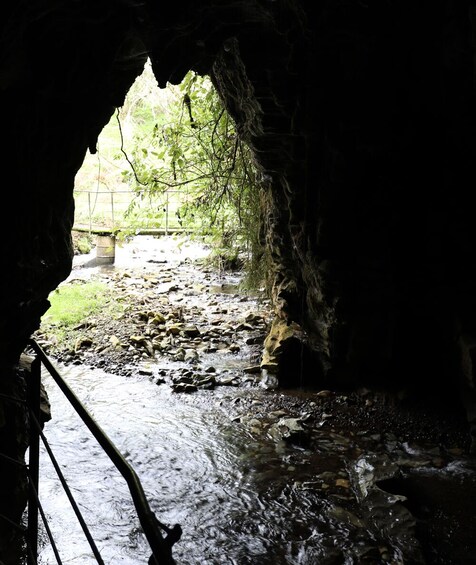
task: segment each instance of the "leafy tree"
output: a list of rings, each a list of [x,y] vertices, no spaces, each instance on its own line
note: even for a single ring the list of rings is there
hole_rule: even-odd
[[[180,85],[172,88],[167,107],[146,109],[144,96],[129,96],[129,106],[121,110],[124,115],[133,115],[138,124],[128,159],[132,167],[123,173],[137,194],[128,211],[129,220],[140,218],[140,210],[147,210],[159,220],[165,209],[150,205],[157,198],[166,196],[176,206],[171,208],[178,223],[211,242],[215,250],[215,256],[225,267],[243,264],[248,274],[246,281],[251,286],[262,283],[261,278],[266,271],[263,247],[260,240],[261,220],[261,196],[260,173],[254,165],[252,151],[240,140],[233,122],[225,110],[209,78],[189,72]],[[149,207],[139,205],[145,199],[149,199]]]

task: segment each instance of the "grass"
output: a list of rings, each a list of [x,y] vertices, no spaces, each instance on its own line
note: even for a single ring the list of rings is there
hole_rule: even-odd
[[[57,342],[67,341],[68,330],[78,327],[99,312],[104,316],[104,310],[108,309],[110,316],[118,316],[122,311],[121,305],[114,301],[111,290],[107,284],[97,281],[81,282],[75,281],[74,283],[61,285],[49,295],[50,307],[41,319],[41,331],[50,336],[54,336]]]

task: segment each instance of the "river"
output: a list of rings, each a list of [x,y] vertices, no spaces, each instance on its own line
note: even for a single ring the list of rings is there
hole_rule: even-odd
[[[367,452],[358,458],[347,440],[330,431],[322,432],[320,453],[280,441],[267,434],[250,433],[250,427],[239,424],[227,408],[237,400],[257,406],[265,396],[282,393],[259,390],[218,389],[187,395],[174,394],[169,387],[142,376],[124,377],[74,367],[61,370],[66,380],[105,432],[138,473],[152,509],[160,521],[169,525],[180,524],[184,533],[172,552],[178,565],[298,565],[441,562],[418,560],[419,550],[414,535],[415,520],[401,503],[406,497],[391,495],[377,488],[369,496],[379,465],[390,478],[396,466],[385,455]],[[45,433],[106,564],[145,565],[150,552],[134,510],[126,483],[63,397],[62,393],[47,374],[42,377],[52,405],[52,418],[45,426]],[[46,455],[41,453],[40,497],[63,562],[73,565],[88,565],[96,562]],[[466,476],[474,490],[474,471],[457,461],[445,468],[426,467],[426,485],[437,484],[443,494],[448,487],[448,479],[462,488]],[[43,531],[39,563],[45,565],[57,563]],[[405,465],[425,467],[421,452],[411,454],[409,449]],[[460,545],[453,555],[467,555],[468,548]],[[345,488],[325,490],[322,481]],[[475,563],[469,558],[441,563]],[[471,523],[462,523],[460,527],[471,530]],[[442,521],[447,519],[441,505]]]
[[[184,535],[174,547],[174,558],[182,565],[291,563],[310,564],[322,563],[337,553],[334,546],[347,546],[349,532],[333,518],[329,501],[295,484],[297,475],[302,486],[303,476],[295,467],[309,464],[309,454],[295,448],[285,448],[271,439],[256,441],[220,408],[220,397],[231,392],[207,392],[192,397],[173,394],[166,385],[159,386],[144,377],[126,378],[74,367],[62,371],[66,380],[105,432],[136,470],[153,510],[163,523],[182,525]],[[44,375],[43,381],[52,405],[52,420],[45,425],[45,433],[95,539],[105,563],[136,565],[146,563],[149,551],[133,508],[126,483],[97,445],[96,441],[66,402],[51,377]],[[40,495],[65,563],[83,565],[95,562],[90,549],[47,458],[42,456]],[[45,544],[40,553],[40,564],[55,563],[52,549]]]

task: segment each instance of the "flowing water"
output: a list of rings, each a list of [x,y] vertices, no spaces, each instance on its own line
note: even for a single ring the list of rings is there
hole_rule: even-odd
[[[174,547],[174,556],[179,564],[213,564],[320,563],[335,553],[334,544],[346,545],[348,534],[338,522],[332,523],[329,503],[307,490],[295,486],[288,450],[271,440],[257,443],[219,408],[220,396],[217,392],[202,402],[196,394],[192,402],[187,396],[177,395],[145,378],[120,377],[95,371],[72,368],[62,371],[66,380],[105,432],[136,470],[154,512],[162,523],[182,525],[184,535]],[[61,392],[49,376],[44,374],[43,381],[52,405],[52,420],[45,425],[45,434],[63,470],[64,474],[106,563],[146,564],[150,552],[135,515],[126,484],[79,418],[63,399]],[[40,495],[65,563],[86,565],[94,562],[89,546],[46,457],[42,455]],[[40,554],[40,564],[56,563],[51,548],[46,544]]]
[[[475,471],[457,461],[443,469],[428,466],[428,454],[411,450],[400,456],[402,465],[421,468],[409,483],[399,482],[395,464],[383,453],[362,452],[356,457],[347,438],[328,430],[321,432],[319,453],[274,439],[268,434],[252,434],[249,427],[238,424],[228,409],[234,400],[258,405],[263,396],[281,393],[256,389],[241,390],[220,388],[188,395],[172,393],[170,387],[143,376],[123,377],[78,367],[60,368],[69,385],[138,474],[151,507],[161,523],[182,525],[183,537],[174,545],[173,554],[178,565],[259,565],[394,564],[420,563],[471,564],[474,553],[470,502],[462,515],[454,514],[458,499],[475,494]],[[146,564],[151,552],[136,515],[126,482],[112,464],[47,373],[42,378],[52,405],[52,418],[43,429],[106,564]],[[49,461],[44,451],[41,456],[40,497],[63,563],[81,565],[97,563]],[[406,498],[401,491],[412,489],[412,480],[418,494],[433,488],[439,493],[412,510],[418,514],[436,499],[437,507],[430,512],[440,513],[440,530],[433,530],[433,546],[446,545],[446,558],[424,561],[415,538],[415,519],[402,503]],[[41,537],[39,564],[46,565],[57,563],[43,530]],[[377,479],[389,485],[387,490],[376,487]]]

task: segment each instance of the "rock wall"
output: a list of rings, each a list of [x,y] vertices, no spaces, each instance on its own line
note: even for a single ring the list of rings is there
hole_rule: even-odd
[[[408,391],[422,396],[458,395],[464,376],[464,357],[471,359],[471,336],[475,329],[475,283],[471,261],[476,242],[471,201],[474,155],[474,59],[472,13],[467,5],[446,1],[437,6],[429,2],[347,2],[279,3],[262,20],[258,46],[252,30],[242,27],[222,46],[212,68],[212,78],[270,180],[266,212],[267,240],[275,262],[274,293],[277,314],[304,327],[309,361],[308,381],[318,386],[365,384]]]
[[[84,0],[78,3],[53,0],[4,2],[0,10],[0,90],[3,141],[1,154],[4,207],[2,238],[3,267],[0,282],[0,387],[5,392],[16,375],[19,357],[48,307],[47,295],[70,273],[72,257],[70,229],[74,220],[73,183],[87,149],[94,152],[97,136],[150,56],[159,86],[179,82],[189,69],[210,74],[242,136],[253,148],[264,179],[266,239],[274,261],[273,286],[277,319],[298,325],[308,363],[304,368],[310,385],[369,384],[392,389],[407,387],[427,397],[440,394],[470,398],[476,330],[476,279],[472,263],[476,244],[472,203],[475,151],[473,10],[469,2],[341,0],[333,1],[262,0],[186,1],[165,4],[144,0]],[[17,433],[16,415],[0,421],[2,439],[16,437],[21,448],[27,435]],[[10,513],[1,501],[0,513]]]

